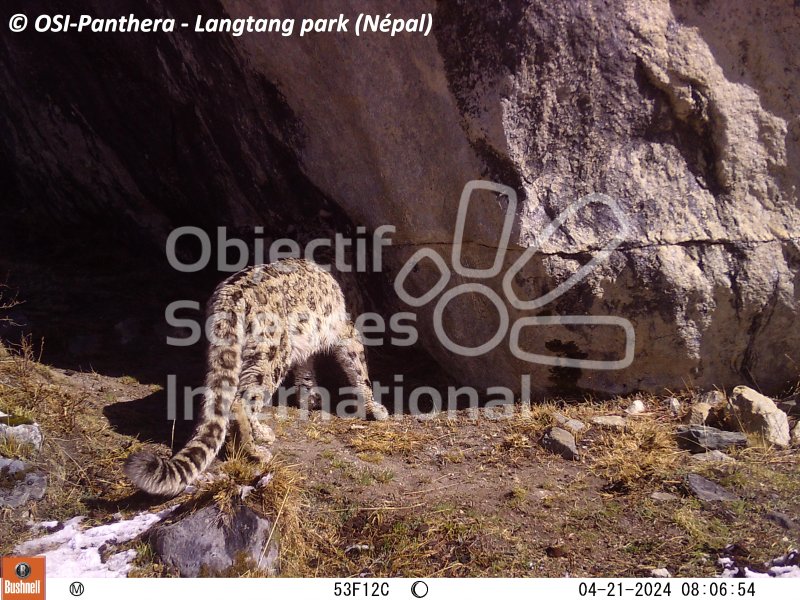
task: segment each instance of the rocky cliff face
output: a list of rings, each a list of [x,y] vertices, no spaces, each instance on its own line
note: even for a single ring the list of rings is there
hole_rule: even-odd
[[[530,374],[533,391],[624,393],[640,389],[731,386],[747,381],[772,394],[797,380],[800,361],[800,204],[798,197],[800,157],[800,9],[788,0],[764,6],[744,1],[524,2],[469,2],[341,3],[333,9],[320,2],[206,1],[180,14],[160,1],[81,2],[85,12],[106,16],[135,12],[141,16],[322,17],[365,11],[409,17],[431,12],[435,21],[431,35],[230,36],[176,32],[166,35],[5,34],[0,49],[0,155],[9,222],[62,228],[74,223],[104,223],[160,241],[177,225],[268,225],[276,235],[317,216],[321,207],[338,207],[352,222],[372,229],[388,224],[398,228],[384,255],[390,284],[410,258],[425,247],[439,255],[451,276],[429,303],[410,308],[398,298],[382,308],[414,311],[424,346],[462,384],[520,388],[522,375]],[[477,178],[503,184],[515,190],[518,201],[477,190],[471,198],[461,238],[454,238],[464,184]],[[413,297],[423,296],[444,276],[429,253],[405,278],[404,289]],[[562,315],[618,317],[607,324],[538,324],[529,317]],[[463,356],[447,348],[433,324],[438,318],[452,345],[487,348],[476,356]],[[599,371],[586,361],[621,361],[627,348],[634,354],[627,368]],[[571,287],[564,284],[595,257],[597,262]],[[530,358],[530,354],[581,361],[577,369],[551,359]],[[34,15],[45,3],[25,2],[19,10]],[[563,213],[591,194],[595,200],[571,214]],[[507,213],[511,216],[505,252],[502,231]],[[568,288],[540,307],[535,299]],[[564,222],[547,236],[548,225],[561,216]],[[495,266],[488,277],[467,271]]]

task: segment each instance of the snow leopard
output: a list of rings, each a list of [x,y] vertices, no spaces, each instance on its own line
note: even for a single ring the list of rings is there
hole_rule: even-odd
[[[380,420],[388,418],[387,408],[374,400],[361,337],[347,311],[342,289],[331,273],[313,262],[301,259],[284,259],[273,263],[245,268],[218,284],[207,306],[208,330],[207,372],[201,414],[191,439],[169,460],[148,452],[134,453],[126,460],[124,471],[137,487],[153,495],[174,496],[182,491],[210,466],[229,435],[232,442],[252,457],[264,463],[272,458],[265,445],[273,442],[275,437],[270,427],[260,420],[259,413],[288,373],[293,370],[297,384],[310,388],[315,386],[311,360],[317,353],[332,352],[357,394],[361,415]]]

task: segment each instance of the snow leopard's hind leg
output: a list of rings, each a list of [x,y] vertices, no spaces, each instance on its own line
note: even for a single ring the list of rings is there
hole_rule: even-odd
[[[273,343],[248,343],[244,349],[242,360],[244,366],[240,378],[235,405],[242,408],[234,416],[238,424],[237,429],[242,433],[241,442],[246,451],[257,458],[271,457],[271,453],[264,447],[275,442],[275,434],[264,421],[267,416],[263,410],[271,399],[288,370],[288,354],[284,345],[273,340]]]
[[[295,389],[298,406],[303,411],[320,409],[320,396],[317,388],[317,384],[314,367],[314,361],[313,357],[309,357],[304,361],[296,365],[293,370]]]

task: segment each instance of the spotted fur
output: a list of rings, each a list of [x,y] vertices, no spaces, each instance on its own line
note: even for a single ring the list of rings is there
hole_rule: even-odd
[[[147,452],[133,454],[126,462],[125,472],[137,487],[151,494],[169,496],[177,494],[207,469],[220,450],[230,429],[232,439],[253,457],[267,462],[272,454],[263,446],[275,440],[271,429],[259,420],[258,415],[289,371],[294,368],[297,385],[307,393],[315,384],[310,360],[316,353],[331,351],[345,371],[351,386],[356,389],[368,415],[380,419],[387,417],[387,409],[373,400],[362,344],[358,333],[348,315],[342,290],[332,275],[310,261],[289,259],[248,268],[231,276],[217,287],[209,303],[210,333],[205,394],[199,422],[190,441],[169,460]]]

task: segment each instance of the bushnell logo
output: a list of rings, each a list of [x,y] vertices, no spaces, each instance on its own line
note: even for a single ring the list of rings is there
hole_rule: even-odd
[[[30,576],[31,572],[31,568],[29,564],[25,562],[20,562],[15,568],[15,572],[19,579],[26,579]]]
[[[45,596],[45,557],[33,557],[9,556],[2,558],[0,565],[2,569],[2,588],[0,588],[0,599],[5,600],[43,600]]]

